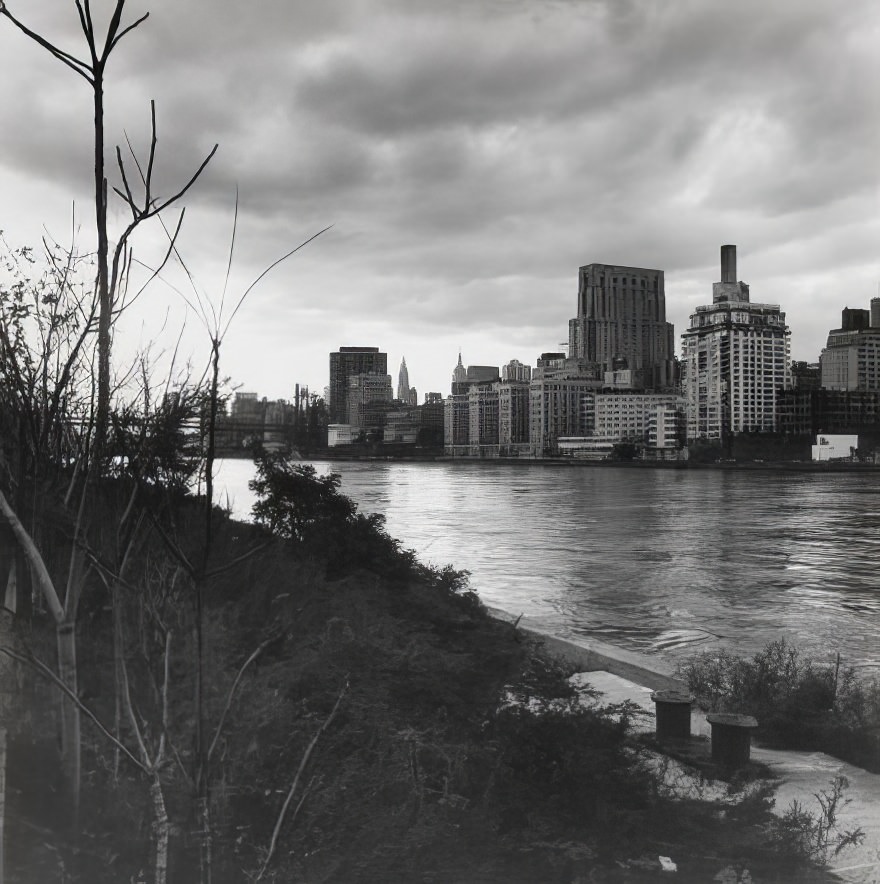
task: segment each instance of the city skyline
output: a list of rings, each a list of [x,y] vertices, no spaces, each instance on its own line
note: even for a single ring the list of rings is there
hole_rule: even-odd
[[[327,383],[326,353],[341,346],[376,343],[395,367],[405,355],[412,387],[446,394],[459,349],[466,363],[504,365],[514,358],[532,366],[540,353],[559,350],[577,303],[579,267],[595,262],[657,268],[665,274],[666,317],[675,327],[675,352],[694,308],[709,301],[720,243],[737,243],[752,286],[789,316],[792,360],[815,361],[845,306],[862,307],[878,294],[878,184],[877,7],[869,2],[728,5],[642,2],[413,4],[340,2],[325,10],[268,0],[257,17],[240,5],[194,0],[181,9],[131,2],[131,20],[150,9],[150,19],[120,45],[107,74],[107,155],[128,136],[140,151],[147,145],[150,97],[156,99],[159,145],[156,173],[164,193],[187,176],[216,141],[221,150],[187,200],[187,220],[179,246],[201,289],[220,303],[237,185],[240,193],[239,225],[228,304],[273,260],[330,223],[333,228],[265,278],[244,303],[223,344],[221,371],[244,389],[290,400],[296,381],[320,392]],[[38,246],[44,231],[66,243],[75,202],[83,249],[91,248],[89,92],[73,74],[4,22],[0,30],[0,64],[7,90],[0,140],[0,186],[5,194],[0,226],[10,244]],[[167,353],[185,323],[182,353],[207,361],[208,336],[177,294],[159,282],[124,321],[117,338],[117,364],[151,339]],[[82,52],[74,6],[31,0],[15,13],[66,49]],[[164,244],[161,228],[154,227],[136,243],[138,257],[151,264]],[[111,200],[114,225],[126,220]]]

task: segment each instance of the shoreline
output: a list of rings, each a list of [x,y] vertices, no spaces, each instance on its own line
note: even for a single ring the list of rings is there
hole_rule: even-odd
[[[525,617],[518,617],[503,609],[485,606],[492,619],[508,623],[532,637],[539,640],[554,657],[577,666],[582,672],[603,671],[654,690],[685,690],[684,682],[674,677],[672,666],[662,661],[597,640],[559,636],[545,631]]]

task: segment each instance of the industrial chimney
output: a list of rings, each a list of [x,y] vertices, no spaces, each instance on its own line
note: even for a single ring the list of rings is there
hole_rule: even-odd
[[[733,283],[737,282],[736,250],[736,245],[721,245],[721,282],[726,283]]]

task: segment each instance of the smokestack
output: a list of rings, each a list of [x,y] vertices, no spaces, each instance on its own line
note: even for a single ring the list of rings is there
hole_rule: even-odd
[[[721,283],[733,283],[737,282],[736,252],[736,245],[721,245]]]

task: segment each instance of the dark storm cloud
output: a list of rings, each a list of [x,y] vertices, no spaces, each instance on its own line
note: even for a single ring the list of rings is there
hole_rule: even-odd
[[[201,215],[187,236],[194,260],[222,266],[234,187],[242,193],[242,274],[246,279],[291,244],[333,221],[336,227],[315,249],[296,257],[297,308],[287,290],[270,288],[260,297],[302,323],[329,321],[335,312],[399,338],[408,330],[483,328],[488,335],[548,335],[534,350],[553,348],[565,337],[564,319],[574,310],[577,266],[594,260],[666,268],[668,305],[680,332],[693,299],[710,292],[720,242],[740,241],[746,274],[760,273],[775,302],[811,286],[791,272],[836,275],[858,289],[876,274],[878,114],[877,12],[868,0],[840,4],[825,0],[723,3],[712,0],[606,0],[602,2],[351,0],[324,4],[270,0],[250,5],[220,0],[157,1],[148,22],[127,38],[112,62],[108,92],[108,140],[146,146],[150,98],[156,98],[160,131],[159,179],[165,193],[187,177],[216,140],[221,150],[188,201]],[[7,94],[0,137],[0,165],[8,174],[52,180],[68,191],[88,195],[89,115],[86,85],[3,26],[0,41]],[[18,5],[21,13],[67,47],[79,45],[74,5],[44,1]],[[321,339],[316,345],[323,354],[344,342]],[[822,337],[818,324],[810,331],[813,351]],[[311,338],[337,332],[313,328]]]

